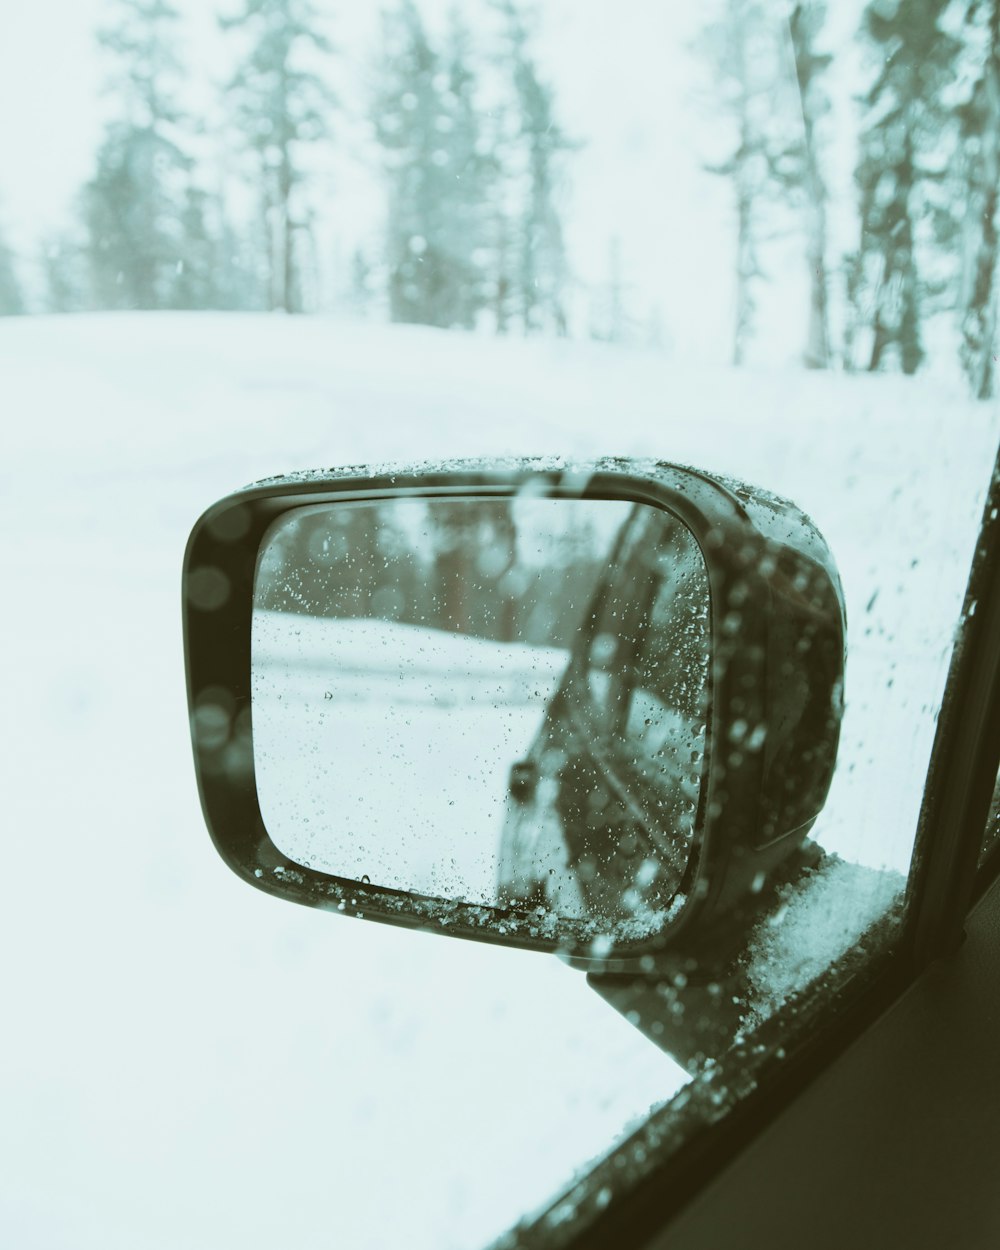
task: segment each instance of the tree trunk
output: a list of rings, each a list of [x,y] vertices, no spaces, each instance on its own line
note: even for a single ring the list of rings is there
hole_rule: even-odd
[[[1000,0],[992,0],[989,16],[989,48],[982,81],[983,103],[983,127],[979,151],[971,172],[970,197],[977,238],[971,282],[963,319],[963,359],[975,396],[981,400],[993,396],[995,381],[995,353],[997,349],[997,318],[998,209],[1000,205],[1000,56]]]
[[[789,20],[789,29],[795,64],[803,126],[803,186],[807,199],[807,235],[806,256],[810,278],[810,305],[805,362],[808,368],[828,368],[830,361],[830,344],[826,263],[827,235],[826,205],[827,191],[820,170],[815,121],[816,97],[815,78],[822,63],[814,57],[812,26],[808,22],[803,5],[797,4]]]
[[[279,179],[279,243],[280,307],[290,313],[298,311],[295,287],[294,238],[294,227],[291,217],[291,199],[293,184],[293,172],[291,166],[290,154],[287,143],[282,146]]]
[[[920,300],[919,283],[914,247],[914,236],[911,207],[915,180],[915,169],[911,129],[908,118],[903,120],[902,153],[892,169],[895,187],[890,216],[891,227],[883,244],[885,250],[882,282],[876,294],[873,347],[868,371],[877,371],[887,346],[896,346],[902,371],[906,375],[914,375],[924,357],[920,337]]]
[[[885,350],[890,341],[890,334],[883,321],[880,313],[876,312],[874,327],[872,351],[868,367],[869,372],[877,371],[880,367]]]
[[[828,296],[825,251],[826,232],[825,209],[823,203],[814,201],[811,205],[807,254],[810,276],[810,308],[805,363],[808,368],[819,369],[828,368],[830,361],[828,314]]]
[[[504,335],[508,332],[509,314],[509,303],[511,283],[508,271],[509,261],[509,251],[507,222],[501,208],[496,217],[496,268],[494,298],[494,307],[497,335]]]
[[[915,373],[923,358],[923,351],[920,341],[920,317],[918,277],[914,248],[915,244],[911,206],[915,179],[915,161],[913,149],[912,127],[908,126],[905,135],[904,152],[899,175],[902,192],[902,215],[896,245],[901,286],[900,297],[900,316],[898,330],[898,343],[903,373],[908,376]]]
[[[752,195],[747,189],[739,188],[737,204],[738,225],[737,246],[737,269],[736,308],[732,360],[734,366],[742,366],[745,356],[745,344],[751,333],[754,310],[751,285],[757,271],[752,233]]]
[[[750,118],[751,103],[748,82],[747,52],[745,38],[741,31],[735,35],[736,74],[740,91],[738,109],[740,132],[740,144],[732,163],[736,190],[738,227],[737,238],[737,266],[736,311],[732,359],[733,365],[739,367],[744,363],[746,343],[752,332],[754,312],[752,285],[759,272],[756,257],[753,214],[754,189],[750,184],[750,167],[755,154],[760,155],[755,143]]]

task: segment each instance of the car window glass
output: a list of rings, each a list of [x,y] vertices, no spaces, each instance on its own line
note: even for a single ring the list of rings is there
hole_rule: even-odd
[[[850,952],[902,899],[936,722],[1000,423],[992,332],[996,272],[983,215],[990,196],[986,5],[926,6],[858,0],[836,5],[597,3],[582,0],[249,4],[242,0],[39,0],[9,8],[1,51],[0,174],[0,354],[9,608],[5,616],[6,823],[47,868],[42,889],[23,861],[0,922],[10,964],[5,1106],[3,1223],[12,1244],[148,1245],[152,1210],[163,1244],[297,1250],[333,1228],[346,1245],[479,1246],[544,1206],[657,1112],[681,1124],[676,1097],[706,1084],[664,1046],[680,998],[657,993],[657,1010],[614,1008],[559,959],[364,924],[274,902],[228,878],[205,836],[190,770],[177,598],[180,557],[194,517],[233,487],[293,468],[534,453],[574,460],[611,453],[692,464],[756,484],[747,506],[766,507],[770,489],[799,502],[829,540],[844,582],[849,640],[839,767],[813,836],[823,862],[776,886],[775,923],[754,929],[720,1054]],[[637,760],[660,758],[641,730],[660,693],[650,660],[657,601],[626,665],[592,636],[588,696],[617,721]],[[301,18],[288,76],[271,60],[285,45],[256,13]],[[279,81],[301,93],[273,115]],[[252,1176],[262,1200],[235,1204]],[[917,160],[894,160],[912,137]]]

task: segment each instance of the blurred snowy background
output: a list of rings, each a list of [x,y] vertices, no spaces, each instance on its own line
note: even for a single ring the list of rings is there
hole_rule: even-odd
[[[5,10],[0,35],[0,312],[96,309],[287,309],[516,334],[552,333],[648,347],[683,360],[773,362],[962,374],[974,395],[992,392],[996,281],[1000,31],[995,0],[714,0],[694,7],[628,0],[614,7],[574,0],[427,0],[348,5],[322,0],[41,0]]]

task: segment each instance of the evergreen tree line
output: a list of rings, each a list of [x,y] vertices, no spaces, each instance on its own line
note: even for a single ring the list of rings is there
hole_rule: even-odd
[[[780,232],[803,240],[802,261],[808,281],[805,362],[812,367],[918,370],[940,325],[948,322],[974,395],[986,398],[995,391],[1000,160],[1000,0],[868,0],[859,34],[870,61],[868,86],[860,101],[856,182],[859,234],[848,256],[833,256],[829,236],[829,69],[826,0],[793,0],[787,11],[766,0],[716,0],[700,41],[712,75],[712,98],[733,136],[728,151],[709,168],[733,187],[737,291],[731,357],[739,365],[753,342],[769,247]],[[45,249],[46,307],[58,312],[86,308],[211,308],[304,310],[317,305],[317,189],[310,154],[341,139],[343,114],[329,83],[336,80],[336,53],[321,32],[312,0],[245,0],[221,23],[239,56],[224,99],[230,149],[254,212],[235,222],[227,183],[207,184],[213,141],[181,107],[180,17],[171,0],[115,0],[113,23],[99,35],[118,112],[101,139],[92,176],[81,191],[77,226]],[[371,114],[385,195],[386,236],[372,255],[360,250],[352,257],[352,297],[360,307],[380,306],[394,320],[453,327],[565,333],[570,280],[560,208],[560,185],[574,145],[559,124],[554,93],[534,59],[532,0],[481,0],[476,23],[490,34],[475,41],[457,6],[443,35],[430,33],[414,0],[398,0],[384,15]],[[0,311],[24,311],[15,258],[0,238]],[[623,285],[619,260],[613,264],[604,337],[621,338]]]
[[[802,237],[810,289],[805,360],[809,366],[881,369],[890,366],[912,375],[925,359],[931,322],[949,318],[972,393],[983,399],[994,393],[997,332],[998,194],[1000,182],[1000,0],[870,0],[863,12],[861,37],[874,70],[859,104],[861,116],[855,177],[860,231],[856,248],[834,263],[828,237],[828,72],[833,58],[823,47],[827,0],[793,2],[787,22],[774,20],[774,7],[763,0],[719,0],[714,21],[706,28],[702,47],[715,73],[716,103],[734,138],[727,156],[709,169],[731,181],[736,207],[736,306],[732,356],[738,365],[753,336],[759,291],[767,276],[760,258],[781,218]],[[835,350],[830,321],[830,286],[840,281],[845,318]]]
[[[171,0],[114,0],[114,22],[97,36],[109,68],[106,86],[118,109],[100,141],[93,174],[80,194],[76,227],[44,249],[47,310],[197,308],[306,310],[317,305],[317,177],[310,163],[318,149],[337,140],[336,53],[322,32],[312,0],[240,0],[241,8],[219,22],[238,55],[236,71],[224,89],[223,109],[231,131],[225,137],[253,212],[249,221],[234,222],[224,179],[208,184],[213,140],[182,107],[181,17]],[[377,82],[370,105],[387,202],[386,236],[377,255],[354,254],[351,286],[355,303],[386,305],[393,320],[470,328],[484,320],[498,330],[565,330],[563,295],[567,272],[558,203],[561,159],[571,146],[556,122],[553,90],[540,74],[532,53],[531,14],[516,0],[482,0],[495,46],[478,48],[456,7],[443,38],[432,39],[413,0],[400,0],[384,14]],[[0,242],[0,306],[11,313],[24,310],[10,252]]]
[[[394,505],[371,504],[311,512],[273,535],[254,590],[256,608],[343,619],[362,618],[416,625],[490,640],[569,649],[607,563],[608,544],[578,512],[575,524],[558,533],[532,533],[527,544],[520,533],[509,501],[426,501],[419,526],[402,527]]]

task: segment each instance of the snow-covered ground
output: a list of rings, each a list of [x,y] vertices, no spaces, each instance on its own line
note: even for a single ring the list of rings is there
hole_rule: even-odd
[[[241,885],[214,854],[199,812],[190,763],[180,635],[179,565],[189,527],[203,506],[240,484],[282,470],[365,461],[500,453],[655,454],[744,477],[796,499],[826,533],[843,572],[851,638],[845,730],[838,776],[818,833],[849,860],[906,867],[952,637],[1000,424],[997,411],[913,380],[687,369],[661,356],[567,343],[513,342],[313,320],[211,315],[104,316],[0,322],[1,496],[7,589],[2,631],[4,818],[8,890],[0,914],[5,1048],[0,1087],[0,1241],[23,1250],[149,1248],[479,1246],[543,1200],[685,1079],[678,1068],[556,960],[340,919],[283,904]],[[796,944],[810,931],[797,915]]]

